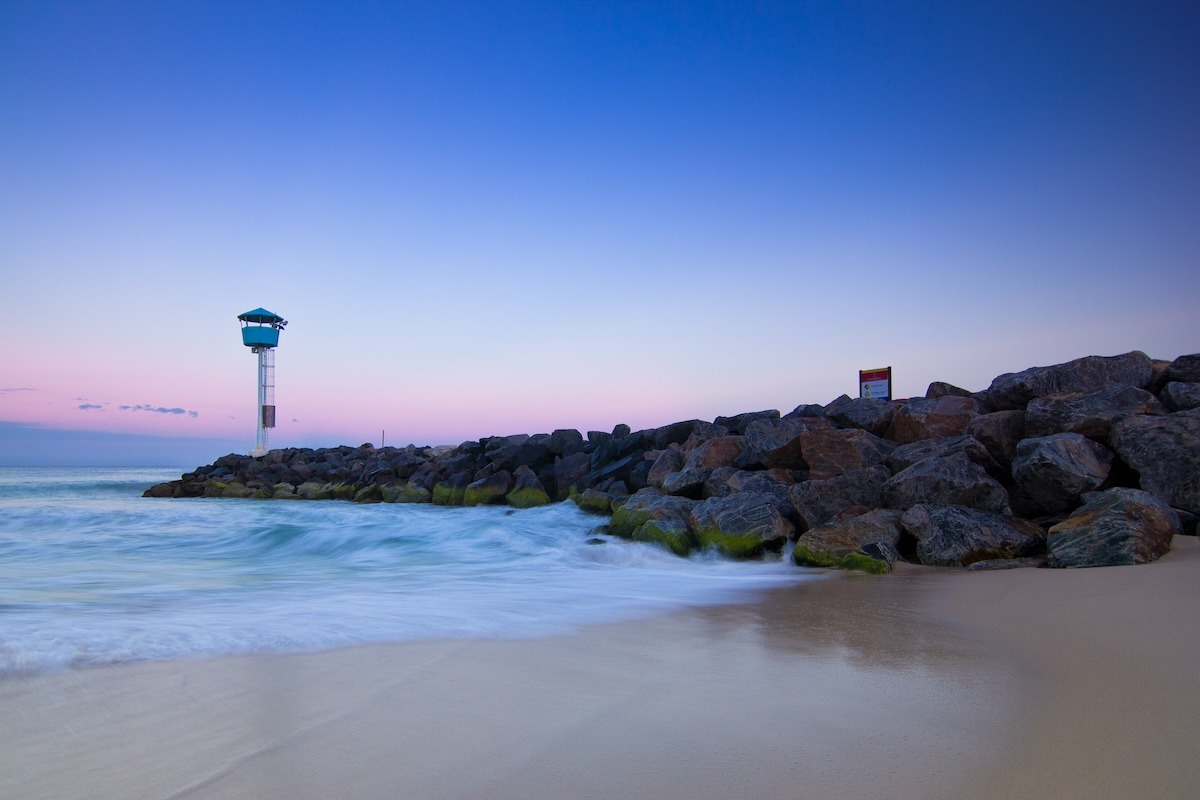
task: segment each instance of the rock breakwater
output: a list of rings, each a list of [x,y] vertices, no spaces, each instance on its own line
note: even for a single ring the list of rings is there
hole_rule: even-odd
[[[1109,357],[1094,356],[999,376],[978,393],[935,381],[924,397],[890,401],[842,396],[825,406],[804,404],[785,414],[771,409],[635,431],[622,424],[609,432],[567,430],[486,438],[453,446],[290,448],[272,450],[261,458],[232,454],[145,492],[148,497],[221,497],[299,500],[335,499],[365,503],[426,503],[461,506],[503,504],[521,509],[570,499],[589,512],[610,516],[607,529],[615,535],[659,544],[680,555],[709,546],[735,558],[754,557],[794,541],[793,558],[798,565],[888,571],[897,560],[979,569],[1021,566],[1075,567],[1141,563],[1161,557],[1174,534],[1195,533],[1200,507],[1200,353],[1162,362],[1133,352]]]

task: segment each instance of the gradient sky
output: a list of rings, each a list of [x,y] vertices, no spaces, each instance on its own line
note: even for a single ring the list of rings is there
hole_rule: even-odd
[[[1087,355],[1141,350],[1162,359],[1200,350],[1200,5],[1180,2],[249,2],[0,2],[0,463],[139,463],[190,466],[254,446],[255,357],[241,345],[237,314],[262,305],[290,320],[277,353],[278,423],[271,446],[358,444],[430,444],[565,427],[608,430],[829,400],[857,392],[858,369],[893,365],[896,396],[920,395],[933,379],[982,390],[995,375]]]

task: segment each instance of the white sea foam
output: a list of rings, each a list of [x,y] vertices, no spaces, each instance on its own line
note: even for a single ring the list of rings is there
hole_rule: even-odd
[[[735,563],[709,554],[683,560],[655,547],[611,539],[595,531],[602,519],[584,514],[570,503],[519,511],[493,507],[468,509],[405,505],[200,499],[170,500],[141,498],[145,486],[178,476],[177,470],[0,470],[0,674],[206,654],[319,649],[355,643],[465,636],[536,636],[569,631],[589,623],[626,618],[689,605],[735,602],[758,590],[812,578],[783,560]]]

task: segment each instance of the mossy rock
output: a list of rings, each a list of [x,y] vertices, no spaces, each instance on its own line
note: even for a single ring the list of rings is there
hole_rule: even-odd
[[[503,501],[505,496],[497,493],[493,487],[485,485],[486,486],[469,486],[464,489],[461,505],[468,507],[495,504]]]
[[[227,482],[211,479],[204,482],[201,496],[211,498],[218,497],[222,497],[229,484]]]
[[[295,492],[290,485],[286,485],[286,488],[275,488],[274,492],[271,494],[272,499],[281,500],[295,500],[302,499]]]
[[[429,503],[432,499],[432,493],[422,485],[410,483],[402,486],[395,484],[391,484],[380,487],[382,501],[388,503]]]
[[[829,568],[836,567],[841,558],[825,550],[813,550],[797,542],[792,555],[793,562],[799,566],[806,567]]]
[[[355,498],[356,490],[353,484],[339,484],[331,487],[331,498],[339,500],[352,500]]]
[[[275,495],[275,489],[271,487],[262,487],[254,491],[253,498],[256,499],[273,499]]]
[[[845,556],[837,563],[837,568],[845,570],[856,570],[874,574],[885,574],[891,571],[891,566],[885,561],[857,552]]]
[[[353,497],[354,502],[361,503],[377,503],[382,502],[382,495],[379,486],[372,484],[356,490]]]
[[[714,547],[725,556],[735,559],[746,559],[762,555],[764,548],[764,543],[761,537],[753,534],[733,534],[722,532],[719,528],[702,528],[694,533],[701,548]]]
[[[235,481],[227,484],[222,492],[220,496],[230,498],[247,498],[251,497],[255,494],[255,490],[248,488],[244,484]]]
[[[891,568],[887,562],[859,552],[854,552],[841,556],[826,550],[812,550],[798,543],[793,552],[793,561],[799,566],[826,568],[833,568],[845,570],[857,570],[873,574],[884,574],[890,572]]]
[[[323,500],[332,498],[331,485],[312,481],[307,481],[300,484],[296,489],[296,493],[300,498],[310,500]]]
[[[630,538],[636,541],[647,542],[662,545],[678,556],[686,556],[692,550],[694,542],[690,532],[684,522],[680,520],[667,520],[649,519],[634,530]]]
[[[588,489],[573,495],[569,498],[582,510],[588,513],[607,516],[613,514],[612,504],[614,499],[613,495],[593,489]]]
[[[518,487],[509,492],[505,499],[508,505],[517,508],[528,508],[544,506],[550,503],[549,495],[544,490],[533,487]]]
[[[612,534],[626,538],[633,538],[636,531],[642,526],[654,519],[650,513],[639,509],[632,509],[627,506],[623,506],[612,509],[612,517],[609,523],[609,530]]]
[[[457,506],[462,505],[465,492],[465,487],[461,486],[456,486],[446,481],[442,481],[435,484],[431,494],[431,501],[433,504],[449,506]]]

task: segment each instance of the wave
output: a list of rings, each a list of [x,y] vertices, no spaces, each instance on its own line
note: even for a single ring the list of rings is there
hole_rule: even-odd
[[[355,643],[466,636],[534,636],[566,632],[590,623],[634,617],[682,606],[736,601],[762,589],[812,578],[782,561],[732,562],[708,553],[682,560],[654,546],[611,539],[598,527],[603,521],[567,503],[526,510],[298,501],[257,501],[213,499],[163,500],[140,498],[145,481],[129,488],[130,475],[88,475],[60,485],[56,493],[14,501],[6,491],[0,516],[0,675],[128,661],[214,654],[318,649]]]

